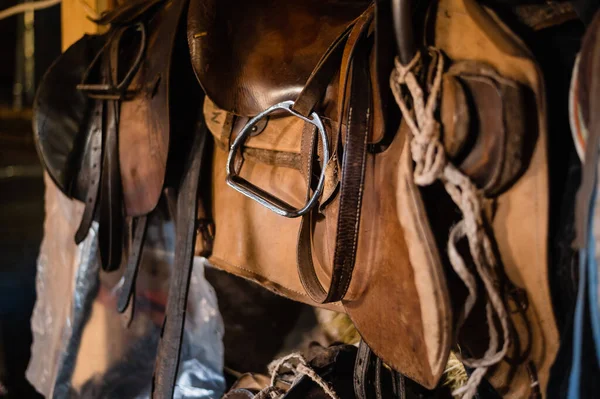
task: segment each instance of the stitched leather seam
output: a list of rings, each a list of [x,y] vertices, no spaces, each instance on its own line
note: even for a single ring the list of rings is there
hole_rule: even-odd
[[[229,262],[221,258],[215,256],[211,256],[208,261],[215,261],[215,263],[222,263],[227,265],[247,272],[251,275],[261,277],[263,280],[268,281],[279,289],[280,287],[282,292],[289,291],[301,295],[301,296],[311,298],[307,294],[300,292],[290,288],[285,287],[271,280],[263,275],[252,270],[235,264]]]
[[[362,201],[362,197],[364,189],[364,171],[366,160],[366,151],[361,151],[362,160],[361,158],[360,180],[357,201],[356,213],[353,215],[355,219],[353,235],[352,250],[349,257],[345,257],[344,262],[344,266],[342,270],[342,281],[345,281],[343,290],[342,290],[341,295],[345,295],[351,283],[351,277],[356,259],[356,250],[358,238]],[[370,109],[367,107],[366,114],[364,137],[363,142],[363,149],[366,145],[369,126]],[[349,113],[349,124],[351,127],[351,118],[353,110],[351,107]]]

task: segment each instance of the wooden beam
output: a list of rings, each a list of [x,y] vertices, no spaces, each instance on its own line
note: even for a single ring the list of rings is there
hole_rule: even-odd
[[[100,28],[88,19],[84,6],[81,2],[86,2],[90,7],[98,12],[102,12],[112,6],[115,2],[112,0],[62,0],[61,10],[62,28],[62,47],[64,52],[70,45],[79,39],[84,33],[98,33]]]

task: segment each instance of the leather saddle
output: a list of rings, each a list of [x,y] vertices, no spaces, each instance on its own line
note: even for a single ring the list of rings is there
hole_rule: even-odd
[[[131,320],[133,313],[136,275],[144,244],[148,215],[163,201],[169,208],[175,221],[176,243],[163,336],[158,351],[158,363],[153,391],[154,397],[172,397],[179,356],[178,348],[181,339],[189,278],[195,249],[195,234],[197,230],[203,231],[196,222],[198,214],[197,203],[200,174],[207,134],[202,113],[203,94],[196,82],[189,60],[189,52],[185,38],[185,14],[188,4],[187,0],[136,0],[104,13],[96,23],[107,26],[107,32],[100,35],[85,35],[57,59],[44,76],[35,99],[33,125],[37,149],[46,171],[65,195],[84,203],[83,217],[75,238],[77,244],[85,239],[89,230],[97,225],[101,263],[104,270],[113,272],[122,266],[123,282],[117,304],[118,310]]]
[[[256,282],[277,293],[305,303],[347,312],[367,345],[389,366],[428,388],[434,388],[442,375],[451,347],[458,343],[466,356],[485,358],[486,346],[504,352],[481,367],[494,386],[508,396],[521,397],[536,393],[529,386],[546,386],[548,368],[558,340],[547,284],[547,171],[544,91],[540,73],[528,50],[494,13],[469,0],[444,0],[412,8],[410,2],[318,1],[289,2],[263,1],[247,3],[217,0],[191,3],[188,14],[188,41],[195,73],[207,96],[204,105],[205,120],[214,140],[211,194],[202,200],[210,210],[216,228],[210,262],[221,269]],[[455,252],[448,252],[451,228],[460,222],[463,209],[438,178],[426,184],[416,181],[415,151],[420,139],[414,133],[418,102],[431,108],[440,145],[436,147],[470,185],[479,207],[477,219],[491,238],[485,250],[496,255],[489,287],[478,272],[465,282],[451,261],[458,253],[468,271],[477,269],[466,237],[456,241]],[[405,109],[397,110],[390,86],[390,74],[409,64],[415,78],[409,86],[424,97],[404,102]],[[405,83],[399,97],[406,98],[409,93]],[[435,84],[439,93],[426,99]],[[502,323],[503,334],[492,329]]]

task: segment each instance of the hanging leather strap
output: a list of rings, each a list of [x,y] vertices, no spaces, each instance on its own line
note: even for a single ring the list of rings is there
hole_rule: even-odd
[[[166,313],[156,359],[156,363],[153,380],[152,395],[153,399],[171,399],[173,396],[179,363],[189,285],[191,275],[195,245],[196,222],[200,172],[206,140],[208,133],[206,127],[203,122],[199,122],[199,128],[194,133],[193,143],[189,159],[186,166],[177,198],[177,213],[175,221],[176,237],[175,255],[172,272],[170,279]]]
[[[383,399],[383,387],[381,375],[383,367],[383,363],[380,358],[375,355],[364,341],[361,340],[359,346],[355,363],[354,376],[354,388],[356,399],[368,399],[367,389],[371,384],[369,377],[373,367],[375,368],[372,384],[374,385],[375,395],[377,399]],[[392,370],[392,387],[395,399],[406,399],[405,377],[401,374]]]
[[[92,114],[90,140],[88,150],[85,159],[87,163],[85,166],[89,173],[87,177],[88,187],[85,199],[85,206],[81,221],[75,236],[75,240],[76,244],[80,244],[87,236],[95,215],[99,194],[100,183],[102,174],[103,150],[103,117],[104,101],[96,99]]]
[[[101,263],[104,270],[111,271],[118,269],[121,262],[123,242],[123,224],[122,193],[118,145],[118,135],[120,104],[120,100],[105,100],[106,108],[104,123],[106,136],[100,193],[99,220],[99,230],[98,234]],[[118,80],[119,39],[118,38],[109,45],[109,54],[104,55],[104,66],[108,71],[109,78],[112,84],[117,84]]]
[[[313,214],[316,208],[302,218],[298,242],[298,270],[302,284],[312,300],[318,303],[327,303],[342,300],[350,284],[356,255],[364,179],[368,134],[371,127],[370,113],[371,99],[370,75],[368,66],[369,56],[366,37],[373,15],[371,7],[370,12],[361,16],[354,26],[348,40],[340,74],[340,90],[344,91],[340,98],[340,110],[344,110],[348,76],[347,71],[351,72],[350,96],[344,118],[340,120],[340,125],[347,125],[343,146],[342,172],[333,268],[329,290],[325,290],[320,282],[315,269],[312,256],[311,241],[313,226]]]
[[[135,300],[135,284],[141,258],[142,251],[147,229],[147,216],[145,215],[139,217],[133,218],[134,231],[133,238],[123,279],[124,280],[122,288],[117,301],[117,309],[119,313],[125,312],[130,302]]]

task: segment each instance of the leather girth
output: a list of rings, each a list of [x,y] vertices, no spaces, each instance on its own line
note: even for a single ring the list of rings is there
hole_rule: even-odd
[[[194,133],[192,147],[177,196],[175,224],[176,235],[175,239],[176,245],[172,272],[170,279],[166,313],[157,354],[153,380],[152,393],[153,398],[172,399],[178,370],[187,299],[195,247],[197,210],[200,172],[208,132],[202,118],[202,107],[200,107],[198,127]]]

